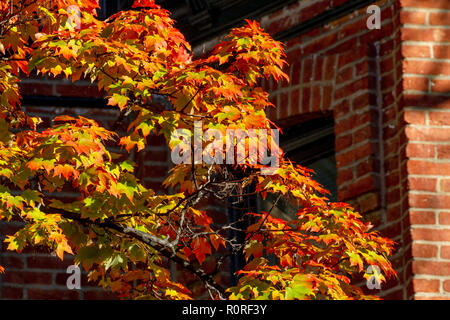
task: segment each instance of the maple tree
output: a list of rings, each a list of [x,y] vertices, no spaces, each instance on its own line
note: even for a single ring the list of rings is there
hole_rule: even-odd
[[[164,135],[170,149],[176,150],[181,141],[172,134],[178,129],[192,129],[195,122],[201,120],[203,130],[216,129],[224,133],[228,129],[273,129],[277,126],[266,117],[266,109],[274,107],[260,84],[262,78],[289,81],[282,68],[286,65],[282,44],[274,40],[253,20],[234,30],[206,56],[196,59],[181,32],[175,28],[169,13],[150,0],[135,1],[132,10],[118,12],[103,22],[96,17],[98,2],[94,0],[35,0],[5,1],[0,1],[0,88],[0,219],[9,220],[19,217],[25,223],[18,232],[7,236],[8,249],[20,252],[27,246],[49,246],[62,260],[65,253],[76,255],[74,259],[89,271],[89,279],[125,298],[172,299],[191,299],[196,297],[186,286],[171,277],[167,262],[171,261],[199,278],[213,299],[374,299],[378,297],[366,294],[351,280],[357,275],[369,277],[364,268],[371,264],[381,269],[380,280],[396,275],[387,257],[392,254],[393,241],[382,237],[347,204],[329,202],[326,192],[312,177],[312,171],[288,160],[281,149],[272,147],[270,151],[280,156],[279,168],[270,175],[262,175],[259,170],[266,165],[253,162],[231,165],[197,163],[174,165],[164,183],[168,194],[158,194],[146,187],[136,178],[134,164],[109,151],[105,145],[116,140],[127,152],[144,150],[149,134]],[[134,117],[124,137],[86,117],[57,116],[51,128],[38,130],[41,119],[27,115],[22,109],[18,82],[32,72],[44,75],[66,77],[73,81],[88,78],[106,92],[109,105],[121,109],[121,118],[131,113]],[[228,230],[238,228],[232,223],[219,225],[201,205],[203,201],[245,197],[249,188],[265,197],[269,193],[277,198],[269,212],[242,211],[241,218],[252,222],[240,232],[246,233],[244,241],[238,242],[226,234]],[[228,288],[218,282],[215,274],[205,272],[202,265],[207,257],[212,257],[219,264],[226,246],[245,255],[246,266],[239,270],[239,284]],[[297,205],[297,214],[289,221],[275,217],[271,211],[281,197]],[[64,203],[52,196],[68,184],[80,194],[79,200]],[[172,107],[165,109],[152,102],[155,96],[164,97]],[[68,8],[75,5],[81,11],[75,16]],[[213,142],[206,139],[203,143],[205,147]]]

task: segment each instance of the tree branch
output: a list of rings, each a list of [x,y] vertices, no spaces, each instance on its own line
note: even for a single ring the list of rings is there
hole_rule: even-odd
[[[178,264],[184,268],[197,276],[200,280],[204,282],[207,288],[213,288],[217,293],[220,299],[225,299],[225,292],[223,288],[215,282],[211,275],[207,274],[200,266],[197,267],[188,262],[176,255],[176,251],[172,244],[168,241],[155,236],[130,227],[108,221],[108,222],[93,221],[89,219],[81,218],[78,214],[58,209],[50,209],[50,214],[60,214],[63,218],[74,220],[84,225],[95,225],[103,228],[110,229],[140,241],[156,250],[162,255]]]

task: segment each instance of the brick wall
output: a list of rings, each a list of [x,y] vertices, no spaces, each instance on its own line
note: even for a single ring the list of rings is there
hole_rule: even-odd
[[[449,113],[450,103],[450,3],[446,1],[403,0],[374,2],[382,8],[382,29],[369,31],[366,26],[366,7],[329,24],[287,41],[291,80],[291,84],[266,83],[266,89],[270,90],[272,99],[281,109],[271,111],[271,118],[281,120],[298,114],[305,115],[333,110],[336,136],[335,148],[338,173],[338,199],[354,204],[383,234],[398,242],[393,262],[400,277],[386,284],[378,294],[388,299],[450,299],[450,277],[449,245],[450,237],[450,180],[450,126]],[[280,32],[337,4],[333,1],[303,1],[262,19],[262,23],[270,32]]]
[[[380,30],[369,30],[366,25],[368,16],[365,7],[333,22],[287,41],[287,54],[290,66],[289,72],[291,79],[291,84],[265,83],[266,88],[271,92],[272,102],[281,107],[270,112],[271,118],[280,120],[294,116],[315,114],[319,117],[329,111],[333,112],[335,124],[335,145],[337,172],[338,199],[352,204],[385,235],[398,242],[397,251],[392,261],[400,277],[383,286],[382,291],[372,292],[389,299],[400,299],[409,297],[407,292],[410,275],[407,266],[410,249],[408,245],[408,220],[406,158],[406,140],[404,132],[403,107],[400,9],[398,1],[377,1],[381,9],[382,25]],[[344,1],[304,1],[262,19],[261,23],[269,30],[282,31],[294,24],[310,18]]]
[[[404,118],[407,124],[406,130],[407,142],[407,168],[409,193],[408,198],[412,245],[412,257],[410,262],[412,270],[412,294],[415,299],[450,299],[450,182],[450,20],[450,2],[443,0],[426,1],[402,0],[401,5],[403,74],[404,100]]]

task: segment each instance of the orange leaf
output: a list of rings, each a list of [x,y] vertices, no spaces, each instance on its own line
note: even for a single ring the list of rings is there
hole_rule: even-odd
[[[207,240],[204,238],[198,237],[193,240],[192,246],[193,248],[193,252],[200,264],[202,264],[207,254],[211,254],[211,247]]]

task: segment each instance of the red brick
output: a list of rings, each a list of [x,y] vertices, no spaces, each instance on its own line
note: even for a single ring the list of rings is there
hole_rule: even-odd
[[[297,48],[292,50],[287,50],[286,58],[289,63],[292,64],[294,63],[294,61],[298,60],[298,57],[301,56],[302,52],[302,50],[301,48]],[[299,70],[298,69],[300,68],[296,68],[298,73]],[[298,78],[297,80],[297,85],[298,83]]]
[[[400,13],[400,22],[403,24],[425,24],[426,20],[426,12],[416,11],[408,11],[402,10]]]
[[[397,220],[401,217],[402,213],[399,206],[392,207],[392,206],[387,209],[387,214],[386,212],[387,219],[389,222]]]
[[[344,100],[338,104],[334,106],[334,118],[337,119],[338,119],[348,114],[350,109],[350,105],[348,100]]]
[[[157,192],[157,191],[161,191],[165,190],[165,192],[167,192],[165,188],[163,187],[162,182],[146,181],[144,181],[143,184],[146,188],[149,188]]]
[[[362,122],[359,122],[359,115],[353,114],[343,119],[336,120],[335,125],[335,131],[336,135],[338,135],[346,132],[356,127],[357,126],[362,124]]]
[[[1,265],[7,269],[22,269],[24,266],[23,260],[19,257],[9,256],[2,256],[1,261]]]
[[[370,194],[362,196],[363,197],[358,198],[358,202],[359,208],[361,213],[366,213],[375,210],[379,208],[380,204],[379,198],[377,193],[370,193]]]
[[[390,55],[386,57],[382,57],[380,63],[381,70],[384,72],[382,73],[390,71],[394,69],[394,57],[391,55]]]
[[[368,176],[366,177],[358,180],[347,187],[338,191],[338,197],[340,201],[344,201],[349,199],[354,198],[369,191],[375,190],[376,188],[376,182],[373,176]]]
[[[413,297],[415,298],[413,299],[418,300],[425,300],[429,301],[434,300],[448,300],[448,297],[444,296],[423,296],[417,295]]]
[[[395,186],[399,185],[400,181],[399,173],[397,172],[391,172],[386,174],[386,184],[388,187]]]
[[[309,87],[306,87],[302,88],[302,111],[303,113],[307,113],[310,112],[310,104],[311,92],[311,88]]]
[[[297,62],[292,65],[292,71],[291,82],[292,86],[295,86],[299,84],[300,83],[301,65]]]
[[[425,194],[427,195],[421,194],[409,194],[409,202],[410,206],[420,208],[433,208],[450,209],[450,196],[445,195]],[[450,232],[449,234],[449,241],[450,239]]]
[[[360,32],[366,28],[367,28],[366,23],[366,19],[360,19],[355,22],[353,22],[344,26],[340,26],[338,38],[341,40],[341,39],[348,38]]]
[[[323,95],[322,106],[322,110],[326,110],[324,111],[331,109],[332,97],[333,87],[331,86],[325,86],[323,89]]]
[[[268,25],[265,28],[267,33],[268,32],[270,34],[276,34],[282,31],[286,28],[285,23],[284,24],[285,19],[281,18],[272,22]]]
[[[401,199],[401,192],[399,188],[395,188],[395,189],[387,191],[386,194],[386,202],[389,203],[396,203],[400,201]]]
[[[28,289],[28,297],[29,299],[38,300],[76,300],[79,298],[79,294],[77,290],[56,290],[34,289]]]
[[[450,179],[444,179],[442,180],[441,181],[440,186],[440,190],[444,192],[450,192]]]
[[[151,146],[164,146],[166,145],[166,141],[163,135],[150,134],[148,137],[148,145]],[[275,105],[277,105],[276,103]]]
[[[358,60],[367,56],[367,49],[362,46],[358,46],[360,47],[353,48],[353,50],[345,52],[339,56],[338,65],[341,70],[344,66],[345,66],[354,62],[354,61]]]
[[[428,90],[428,80],[427,78],[417,77],[411,77],[405,76],[403,80],[403,86],[404,90],[410,90],[423,91],[427,92]]]
[[[274,92],[278,90],[279,88],[279,81],[275,81],[274,79],[271,79],[270,84],[271,82],[271,91]]]
[[[437,145],[436,148],[437,148],[438,158],[441,159],[450,159],[450,145]]]
[[[431,61],[413,60],[407,60],[403,62],[403,69],[404,73],[418,74],[429,75],[450,75],[450,63],[448,62]],[[448,36],[450,37],[450,32]],[[429,41],[434,41],[433,39]]]
[[[299,106],[300,101],[299,100],[300,96],[300,92],[297,88],[296,90],[292,90],[291,95],[291,114],[294,115],[299,113]]]
[[[450,259],[450,246],[441,246],[440,254],[441,258],[446,259]]]
[[[444,291],[449,292],[450,292],[450,280],[445,280],[443,283],[443,287]]]
[[[439,224],[444,225],[450,225],[450,212],[440,212],[439,215]]]
[[[410,211],[409,215],[410,223],[411,224],[436,224],[436,216],[434,212],[430,211]]]
[[[324,80],[331,80],[334,78],[335,72],[335,67],[336,57],[335,55],[331,55],[326,57],[325,67],[324,74]]]
[[[321,86],[319,85],[317,85],[313,87],[312,96],[312,107],[311,111],[314,112],[320,111],[321,107],[321,100],[322,96],[321,91]]]
[[[327,50],[326,53],[327,54],[336,54],[348,51],[348,50],[352,50],[354,48],[358,46],[358,41],[357,37],[355,37],[348,40],[337,46],[330,46],[331,49]]]
[[[408,171],[410,174],[441,175],[445,176],[446,175],[450,175],[450,163],[439,163],[417,160],[409,160],[408,163]]]
[[[426,122],[426,118],[425,113],[424,111],[410,110],[405,110],[404,114],[404,118],[406,122],[407,123],[414,124],[418,124],[418,125],[427,123]]]
[[[434,58],[441,59],[449,59],[450,55],[450,45],[434,45],[433,48],[433,52]]]
[[[48,96],[53,95],[53,84],[37,83],[22,83],[24,82],[20,83],[20,93],[23,95],[29,95]]]
[[[434,158],[435,156],[435,145],[431,144],[425,144],[409,143],[406,148],[406,153],[407,157],[412,158]]]
[[[384,165],[385,171],[389,173],[398,169],[398,159],[397,157],[393,157],[386,160],[385,160]]]
[[[336,77],[336,83],[339,84],[346,82],[352,79],[353,79],[353,67],[351,66],[349,66],[339,72]]]
[[[448,142],[450,138],[450,128],[426,128],[428,127],[421,128],[417,128],[408,126],[405,130],[406,134],[409,140],[422,141],[446,142]]]
[[[316,81],[321,81],[324,74],[323,65],[324,67],[324,58],[320,56],[317,56],[315,60],[314,69],[314,80]]]
[[[424,191],[428,191],[432,192],[436,191],[437,187],[437,179],[429,178],[423,178],[409,177],[408,180],[409,190]]]
[[[396,117],[397,114],[393,105],[395,103],[396,97],[393,95],[396,93],[392,92],[385,92],[387,93],[383,95],[382,100],[384,106],[386,106],[385,110],[384,111],[384,117],[388,118],[387,119],[387,121],[392,119]],[[393,115],[390,117],[388,117],[389,112],[390,113]],[[391,111],[392,109],[393,111],[393,112]]]
[[[2,299],[15,299],[13,300],[22,299],[23,297],[23,289],[21,288],[10,287],[5,285],[4,284],[2,288],[1,295]]]
[[[432,91],[436,92],[440,92],[445,93],[450,92],[450,80],[440,79],[435,79],[431,81],[432,85],[431,87]]]
[[[439,125],[437,126],[444,125],[450,125],[450,112],[429,112],[429,115],[430,125]],[[449,140],[450,142],[450,136],[448,136]]]
[[[383,236],[390,238],[392,238],[396,237],[402,233],[402,224],[400,223],[393,223],[395,224],[391,224],[383,229]],[[393,264],[395,263],[394,261]]]
[[[167,161],[167,152],[163,151],[162,151],[146,150],[145,153],[144,160],[147,161],[152,161],[163,162]]]
[[[303,72],[302,83],[310,83],[312,80],[312,71],[314,61],[310,58],[308,58],[303,60]]]
[[[402,0],[400,1],[401,7],[418,8],[435,8],[448,9],[448,0],[434,0],[430,1],[418,0]]]
[[[52,280],[52,274],[44,272],[34,272],[24,271],[6,271],[3,280],[5,282],[13,283],[18,284],[51,284]]]
[[[369,73],[369,62],[367,61],[363,61],[361,62],[356,64],[354,68],[355,68],[355,77],[361,76]]]
[[[449,241],[450,239],[450,229],[437,229],[419,228],[415,228],[411,230],[412,238],[414,240],[440,241]]]
[[[403,289],[398,289],[383,296],[382,298],[386,300],[404,300]]]
[[[81,86],[71,85],[73,84],[67,85],[60,84],[56,86],[56,94],[59,95],[69,97],[88,97],[92,98],[99,97],[97,98],[103,97],[104,93],[99,91],[97,86],[90,85],[88,86]]]
[[[321,13],[330,7],[330,1],[328,0],[324,0],[320,1],[315,1],[315,3],[310,6],[307,7],[302,9],[301,14],[301,22],[306,21],[317,15]]]
[[[403,138],[402,136],[398,136],[387,140],[384,144],[385,158],[396,157],[401,156],[403,160],[405,154],[405,147],[403,143]]]
[[[429,23],[432,25],[450,25],[450,12],[448,11],[446,12],[430,12],[429,15]],[[449,9],[449,7],[446,8]]]
[[[336,156],[336,160],[338,167],[342,167],[347,165],[351,163],[362,159],[372,154],[373,153],[372,148],[372,144],[368,143],[356,148],[343,153]]]
[[[375,172],[377,168],[375,165],[374,160],[370,159],[367,160],[362,162],[357,166],[357,177],[361,177],[367,174],[368,173]]]
[[[368,77],[364,77],[366,78],[359,79],[350,83],[343,87],[339,89],[335,90],[334,99],[338,100],[342,98],[344,98],[353,94],[359,91],[360,90],[367,89],[371,88],[372,78]]]
[[[442,42],[450,37],[450,30],[442,28],[428,28],[424,29],[420,28],[402,28],[402,41],[429,41]]]
[[[377,101],[377,100],[376,96],[372,93],[368,92],[365,92],[360,95],[354,98],[352,102],[352,107],[353,111],[355,111],[371,105],[376,105]]]
[[[337,184],[340,185],[347,181],[351,181],[353,178],[353,169],[351,168],[347,168],[349,169],[339,170],[338,169],[337,180]]]
[[[414,274],[418,274],[439,275],[445,276],[449,274],[450,274],[450,262],[425,261],[413,261],[412,264],[412,269]]]
[[[152,165],[150,166],[148,165],[144,167],[144,177],[151,177],[153,178],[164,177],[166,176],[168,172],[168,168],[167,166],[157,165]]]
[[[288,117],[289,113],[289,95],[287,92],[280,94],[280,105],[278,106],[280,110],[280,119],[283,119]]]
[[[73,265],[73,260],[71,259],[67,259],[65,258],[62,262],[59,258],[55,257],[51,257],[49,256],[47,257],[28,257],[27,260],[27,267],[29,268],[50,269],[67,269],[68,266]]]
[[[439,292],[440,282],[439,280],[418,279],[413,279],[413,284],[415,293],[416,292]]]
[[[432,245],[424,244],[413,243],[412,246],[412,255],[416,258],[432,258],[437,256],[438,248],[436,245]]]
[[[415,94],[407,93],[409,94],[404,94],[403,102],[405,107],[426,107],[428,108],[432,107],[436,109],[446,109],[450,108],[450,99],[448,99],[448,96],[442,95],[434,95],[432,96],[428,94],[419,93]]]
[[[336,43],[338,39],[338,37],[337,33],[332,33],[332,34],[319,38],[318,38],[311,43],[307,45],[303,48],[303,55],[309,55],[330,47]]]

